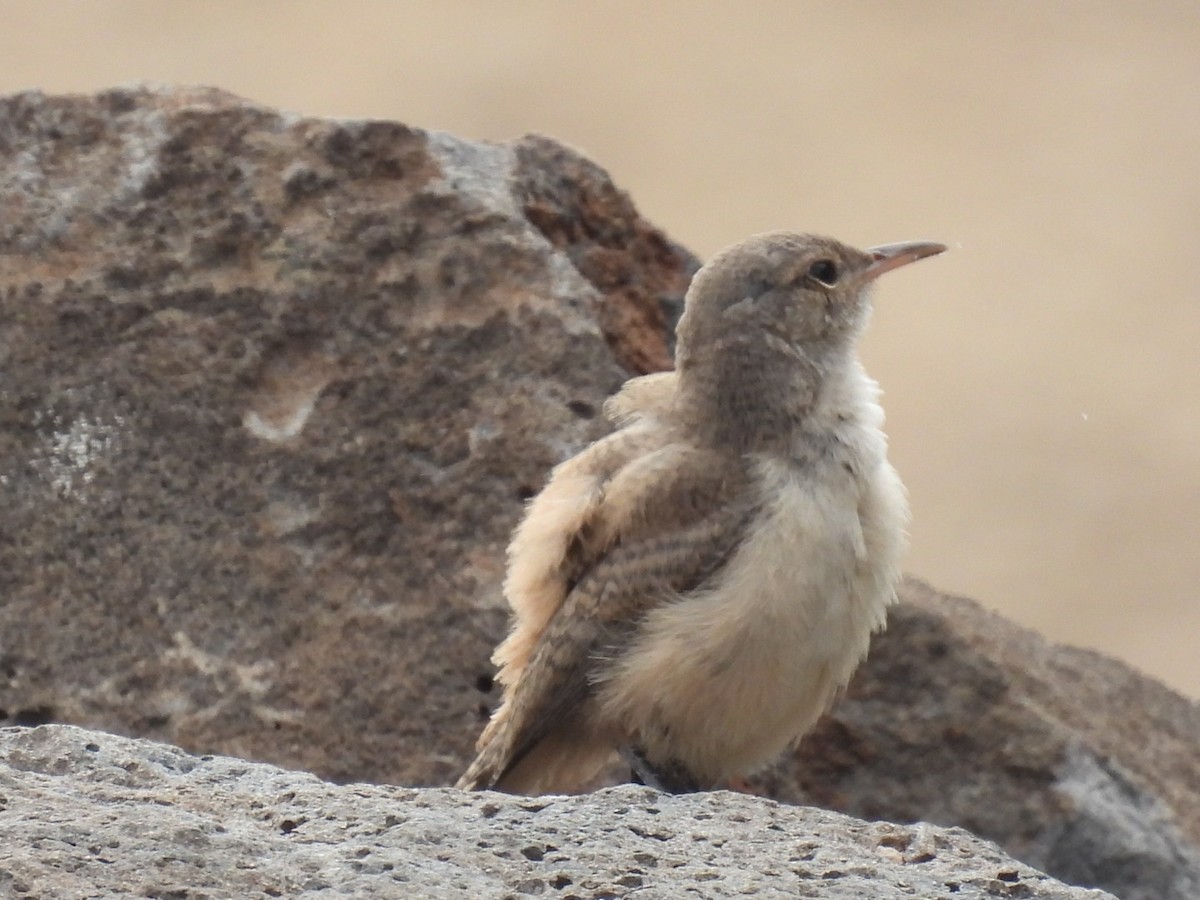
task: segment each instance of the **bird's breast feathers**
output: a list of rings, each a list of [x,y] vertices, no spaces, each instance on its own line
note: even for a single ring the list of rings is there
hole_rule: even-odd
[[[777,755],[823,713],[867,651],[870,634],[884,625],[886,606],[893,600],[906,516],[904,493],[894,470],[880,457],[865,471],[853,472],[835,458],[816,465],[824,471],[769,457],[755,462],[759,509],[735,553],[710,585],[649,611],[635,641],[600,681],[600,701],[607,718],[630,729],[652,759],[689,747],[683,764],[709,782],[757,768]]]

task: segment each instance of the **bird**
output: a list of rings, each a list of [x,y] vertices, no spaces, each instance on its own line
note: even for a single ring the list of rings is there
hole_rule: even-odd
[[[871,289],[881,274],[946,250],[942,243],[912,241],[859,250],[825,236],[775,231],[750,237],[718,253],[693,276],[676,330],[675,369],[632,378],[604,405],[614,430],[558,466],[526,510],[509,546],[504,590],[511,609],[511,629],[492,655],[503,698],[476,742],[476,757],[456,784],[460,789],[536,794],[579,792],[620,755],[634,781],[672,794],[709,790],[764,767],[811,729],[849,681],[896,596],[909,514],[904,486],[888,459],[878,388],[858,360],[857,344],[871,314]]]

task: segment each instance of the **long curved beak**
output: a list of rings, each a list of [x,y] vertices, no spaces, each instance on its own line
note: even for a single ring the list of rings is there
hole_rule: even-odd
[[[916,261],[939,254],[948,249],[946,245],[940,243],[923,241],[913,241],[885,245],[872,248],[865,251],[873,257],[873,262],[862,272],[861,280],[864,284],[877,278],[884,273]]]

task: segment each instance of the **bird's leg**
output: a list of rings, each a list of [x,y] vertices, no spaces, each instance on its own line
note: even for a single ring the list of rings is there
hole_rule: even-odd
[[[633,747],[622,747],[620,753],[631,768],[631,781],[666,793],[677,794],[692,793],[704,790],[693,775],[677,762],[673,762],[663,765],[652,766],[646,759],[642,751]]]

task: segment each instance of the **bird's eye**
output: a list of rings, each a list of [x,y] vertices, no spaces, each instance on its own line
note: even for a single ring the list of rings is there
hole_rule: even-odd
[[[839,276],[838,267],[833,261],[827,259],[823,259],[812,263],[808,270],[808,276],[827,287],[833,287],[837,282]]]

